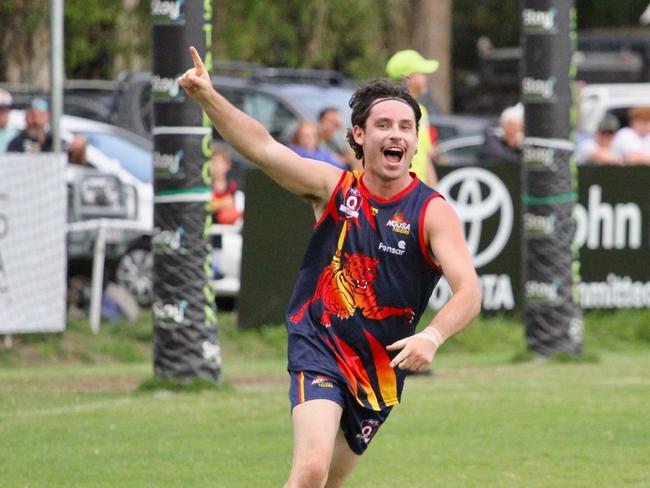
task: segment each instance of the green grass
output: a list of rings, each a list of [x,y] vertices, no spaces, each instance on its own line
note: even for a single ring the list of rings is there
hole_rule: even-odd
[[[291,461],[291,425],[287,398],[286,337],[282,327],[268,327],[261,331],[237,332],[232,315],[224,315],[221,322],[220,337],[223,350],[225,387],[207,389],[202,385],[179,389],[152,378],[150,316],[134,324],[102,324],[101,333],[93,337],[85,321],[72,322],[64,335],[15,337],[15,350],[0,355],[0,487],[124,486],[129,487],[278,487],[283,483]],[[347,487],[552,487],[647,486],[650,475],[650,421],[647,416],[650,381],[649,311],[587,314],[585,352],[598,360],[563,362],[562,356],[552,361],[513,362],[513,357],[524,352],[522,327],[513,318],[495,317],[481,320],[447,343],[435,361],[433,376],[408,378],[402,404],[396,407],[356,469]]]

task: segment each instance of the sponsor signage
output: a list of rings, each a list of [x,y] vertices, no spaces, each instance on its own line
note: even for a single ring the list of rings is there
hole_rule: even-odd
[[[581,280],[576,287],[582,308],[650,308],[650,222],[650,167],[607,167],[585,166],[579,168],[579,200],[572,213],[576,229],[574,243],[580,250],[579,263]],[[509,164],[497,164],[489,167],[473,167],[439,168],[439,189],[454,208],[460,219],[483,288],[483,307],[484,311],[511,310],[522,305],[524,297],[530,302],[553,302],[558,299],[560,282],[521,281],[521,229],[525,228],[529,237],[542,239],[556,233],[560,208],[537,214],[531,211],[521,214],[520,166]],[[451,290],[443,279],[429,302],[435,308],[440,308],[451,297]]]
[[[516,297],[521,294],[520,278],[521,270],[520,230],[521,190],[519,167],[511,164],[500,164],[488,167],[443,167],[438,169],[440,181],[437,188],[452,206],[457,214],[463,226],[467,243],[479,275],[483,293],[483,309],[487,311],[512,310],[520,300]],[[451,289],[443,278],[434,292],[430,301],[431,307],[440,308],[451,296]]]

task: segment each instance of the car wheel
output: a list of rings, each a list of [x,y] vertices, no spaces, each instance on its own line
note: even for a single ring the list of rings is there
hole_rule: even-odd
[[[115,272],[115,277],[118,284],[130,292],[134,298],[141,307],[150,307],[153,301],[153,255],[151,251],[143,249],[136,248],[130,250],[121,257],[117,265]]]

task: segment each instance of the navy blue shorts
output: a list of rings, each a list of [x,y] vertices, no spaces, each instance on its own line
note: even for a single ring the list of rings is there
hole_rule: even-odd
[[[289,371],[291,380],[289,394],[292,409],[296,406],[307,401],[317,399],[325,399],[333,401],[342,407],[341,427],[349,446],[354,453],[361,455],[367,448],[371,440],[388,416],[393,407],[388,407],[381,411],[374,411],[361,406],[349,392],[346,384],[335,379],[322,374],[304,371]]]

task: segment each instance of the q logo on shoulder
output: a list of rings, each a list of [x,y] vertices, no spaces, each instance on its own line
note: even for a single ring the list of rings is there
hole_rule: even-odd
[[[510,237],[513,224],[513,205],[510,193],[500,178],[491,172],[481,168],[469,167],[456,170],[442,178],[437,187],[438,191],[446,198],[457,214],[463,226],[468,247],[473,256],[474,264],[477,268],[489,263],[503,250]],[[491,232],[489,237],[482,237],[486,220],[498,219],[495,232]]]

